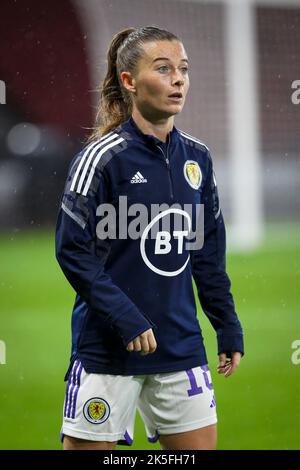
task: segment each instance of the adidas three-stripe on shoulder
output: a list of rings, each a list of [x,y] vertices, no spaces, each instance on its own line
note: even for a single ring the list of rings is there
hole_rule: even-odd
[[[208,152],[209,150],[209,148],[201,141],[199,139],[192,136],[181,130],[179,130],[179,131],[181,135],[182,136],[188,140],[189,140],[201,145],[201,146],[205,147]]]
[[[87,147],[82,157],[81,158],[75,173],[71,184],[70,191],[74,191],[86,197],[88,191],[97,166],[100,160],[107,151],[112,148],[116,146],[125,139],[121,137],[118,134],[111,132],[95,142],[94,142]]]

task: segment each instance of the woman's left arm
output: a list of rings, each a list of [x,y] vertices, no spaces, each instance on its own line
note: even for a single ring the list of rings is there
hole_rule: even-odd
[[[192,272],[197,288],[199,299],[203,310],[209,319],[217,334],[219,361],[219,370],[228,376],[230,367],[231,373],[235,370],[241,357],[244,353],[243,336],[243,331],[235,310],[234,300],[230,291],[231,284],[226,271],[226,238],[224,220],[219,205],[219,201],[216,183],[213,171],[212,159],[208,151],[208,169],[203,192],[202,202],[204,205],[204,239],[203,248],[191,251]]]

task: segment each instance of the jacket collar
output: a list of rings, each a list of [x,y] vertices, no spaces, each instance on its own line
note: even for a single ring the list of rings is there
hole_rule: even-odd
[[[153,135],[149,134],[144,134],[141,130],[137,125],[131,116],[127,121],[123,123],[121,127],[126,131],[127,131],[134,135],[134,136],[148,145],[152,145],[164,147],[170,142],[170,145],[174,144],[177,140],[179,135],[178,131],[174,125],[172,129],[168,135],[168,138],[166,144],[159,139]]]

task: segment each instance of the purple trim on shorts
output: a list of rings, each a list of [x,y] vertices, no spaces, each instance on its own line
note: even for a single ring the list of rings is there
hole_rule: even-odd
[[[76,387],[72,409],[72,414],[71,418],[73,419],[75,418],[75,414],[77,399],[78,393],[80,386],[80,381],[81,375],[83,368],[82,364],[80,362],[80,365],[77,376],[77,383],[75,387]]]
[[[70,379],[71,385],[69,389],[67,401],[68,399],[68,402],[66,412],[66,417],[70,417],[70,412],[73,390],[75,386],[75,381],[74,377],[76,374],[77,367],[79,367],[80,363],[80,362],[76,360],[72,368],[71,375],[71,381]]]
[[[64,413],[64,417],[68,416],[67,415],[67,410],[69,406],[69,404],[70,390],[72,385],[72,381],[74,370],[75,365],[77,365],[77,360],[75,360],[72,366],[69,376],[68,380],[68,384],[66,393],[65,408]]]
[[[75,398],[75,394],[78,381],[80,377],[78,377],[78,373],[82,371],[82,366],[79,360],[76,360],[73,365],[70,375],[69,382],[67,389],[66,400],[65,407],[64,416],[70,418],[71,416],[71,411],[73,411],[73,399]],[[77,398],[77,393],[76,396]]]
[[[129,435],[127,431],[127,429],[124,435],[125,440],[127,441],[129,445],[132,445],[133,441],[133,440]]]
[[[152,443],[156,443],[159,437],[158,431],[157,430],[154,437],[147,437],[148,441]]]
[[[82,365],[81,365],[80,361],[78,361],[78,365],[74,375],[73,388],[71,391],[70,396],[70,400],[68,417],[71,418],[73,418],[72,413],[73,415],[73,406],[75,399],[76,396],[77,398],[78,386],[78,382],[80,378],[80,374],[82,369]]]
[[[60,432],[60,439],[61,443],[63,443],[64,437],[64,433],[62,432]]]
[[[76,361],[75,361],[72,367],[71,371],[69,375],[66,391],[65,401],[64,412],[64,417],[66,417],[66,413],[69,397],[69,391],[71,384],[71,379],[73,371],[73,368]]]
[[[118,445],[124,445],[131,446],[133,444],[133,440],[128,433],[127,429],[124,435],[124,439],[118,440]]]

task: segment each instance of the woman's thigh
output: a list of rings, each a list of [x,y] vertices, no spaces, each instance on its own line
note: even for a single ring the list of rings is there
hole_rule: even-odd
[[[217,421],[216,404],[212,382],[208,366],[204,365],[178,372],[158,374],[147,376],[138,403],[138,407],[146,428],[148,440],[154,442],[160,437],[163,444],[169,447],[190,449],[203,447],[216,448],[216,426]]]
[[[113,449],[116,441],[132,441],[133,437],[131,429],[134,422],[137,401],[142,387],[143,378],[136,378],[132,376],[127,376],[87,373],[78,358],[72,368],[67,385],[63,413],[63,422],[61,434],[65,449],[74,448]]]
[[[162,449],[167,450],[215,450],[217,442],[217,425],[215,424],[194,430],[176,434],[164,435],[160,435],[159,439]]]
[[[114,450],[116,446],[117,442],[97,441],[90,441],[72,437],[70,436],[64,436],[63,445],[63,449],[66,450]]]

